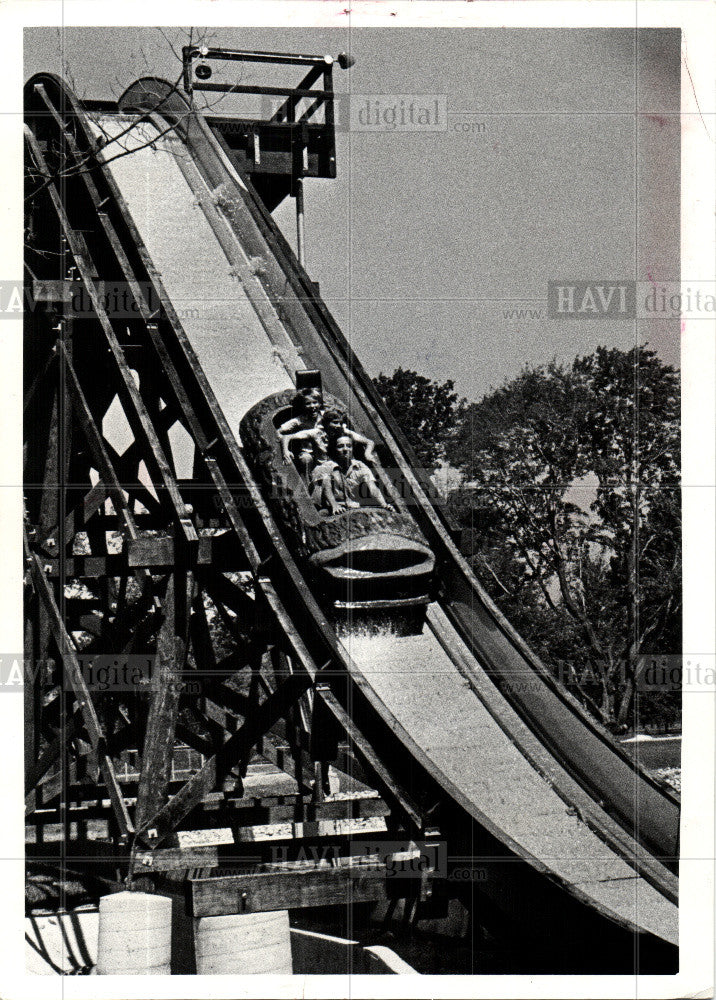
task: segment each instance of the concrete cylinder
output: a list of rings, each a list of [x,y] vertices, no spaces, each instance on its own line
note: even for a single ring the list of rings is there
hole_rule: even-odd
[[[204,917],[195,919],[195,936],[196,970],[198,975],[229,974],[292,974],[293,968],[292,964],[290,930],[288,911],[277,911]]]
[[[125,891],[100,898],[99,913],[97,975],[171,975],[171,945],[172,901],[167,897],[136,892]]]

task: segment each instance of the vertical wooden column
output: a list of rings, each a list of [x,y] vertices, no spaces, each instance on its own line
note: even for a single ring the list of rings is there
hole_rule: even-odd
[[[57,448],[58,454],[57,508],[58,512],[57,528],[58,582],[58,608],[63,622],[67,627],[66,618],[67,547],[68,541],[66,530],[67,500],[67,487],[71,448],[71,410],[67,388],[66,358],[72,358],[72,317],[66,313],[60,321],[58,338],[64,350],[59,351],[58,428]],[[63,870],[66,865],[66,860],[71,831],[70,816],[70,744],[71,735],[69,723],[73,707],[72,687],[63,668],[60,702],[60,732],[62,741],[60,759],[61,792],[60,797],[60,811],[63,834],[61,849]],[[67,651],[61,648],[63,662]]]
[[[286,737],[290,747],[294,763],[295,775],[299,793],[296,803],[294,822],[305,822],[307,818],[303,798],[304,787],[310,779],[304,772],[304,761],[302,752],[303,744],[302,734],[305,730],[306,719],[302,717],[300,699],[292,703],[286,715]],[[276,646],[272,646],[270,655],[275,677],[280,681],[291,676],[290,662],[288,656]]]
[[[325,794],[330,793],[330,763],[336,761],[338,754],[338,739],[335,722],[326,708],[321,698],[313,696],[312,703],[310,737],[310,754],[314,764],[315,772],[314,803],[322,802]]]
[[[40,744],[39,734],[41,695],[41,682],[37,634],[39,629],[38,616],[38,602],[34,595],[26,593],[25,600],[24,653],[23,702],[24,716],[24,761],[26,780],[31,768],[36,762],[39,754]]]
[[[151,819],[165,803],[169,786],[183,670],[186,660],[189,617],[193,585],[192,574],[178,567],[169,577],[164,604],[164,619],[158,634],[156,656],[152,680],[152,692],[144,743],[138,793],[135,825],[138,830]]]
[[[45,451],[44,456],[41,460],[42,468],[41,492],[38,509],[37,527],[44,537],[58,522],[58,504],[57,485],[59,477],[58,444],[60,413],[60,400],[59,383],[50,383],[50,398],[44,401],[49,415],[47,422],[47,436],[45,440]]]
[[[59,378],[55,343],[58,332],[57,327],[51,325],[47,313],[37,310],[25,318],[26,384],[34,374],[34,381],[25,398],[24,417],[26,428],[32,427],[33,435],[25,434],[24,457],[25,507],[29,540],[46,537],[58,520],[58,498],[57,494],[58,466]],[[28,775],[32,774],[41,750],[42,708],[42,688],[49,651],[50,633],[46,611],[28,575],[25,584],[25,603],[24,656],[26,664],[24,683],[24,710],[26,791]]]

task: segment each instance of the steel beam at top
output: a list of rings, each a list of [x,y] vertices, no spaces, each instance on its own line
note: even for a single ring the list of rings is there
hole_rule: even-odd
[[[291,65],[315,65],[323,63],[330,66],[335,60],[329,55],[313,55],[277,52],[245,50],[237,50],[197,46],[184,46],[182,52],[185,62],[195,57],[209,59],[214,58],[237,61]]]

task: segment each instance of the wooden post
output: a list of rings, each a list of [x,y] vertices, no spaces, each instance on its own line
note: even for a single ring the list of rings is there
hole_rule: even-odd
[[[40,675],[38,634],[39,630],[39,603],[34,594],[26,594],[25,598],[24,659],[25,664],[23,682],[25,787],[28,787],[28,777],[37,762],[40,745],[39,733],[42,680]]]
[[[142,763],[137,800],[136,827],[139,828],[165,804],[170,779],[182,673],[186,658],[187,631],[181,626],[187,624],[186,599],[191,577],[177,571],[169,576],[164,605],[164,620],[158,635],[156,658],[152,680],[152,695],[142,756]]]
[[[305,227],[304,229],[305,218],[303,178],[299,177],[294,180],[296,207],[297,233],[297,254],[300,265],[304,267],[306,262],[305,255]]]

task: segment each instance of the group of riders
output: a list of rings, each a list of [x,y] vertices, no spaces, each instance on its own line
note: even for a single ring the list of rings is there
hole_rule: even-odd
[[[284,461],[295,465],[311,498],[319,510],[334,514],[362,506],[388,507],[369,465],[374,459],[374,441],[348,427],[345,415],[339,409],[325,408],[321,389],[313,388],[297,393],[292,402],[292,417],[278,427]],[[357,445],[362,451],[364,460],[357,458],[354,453]]]

